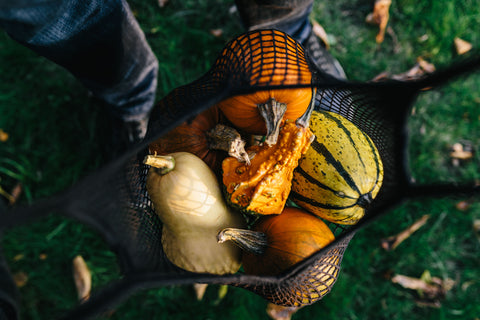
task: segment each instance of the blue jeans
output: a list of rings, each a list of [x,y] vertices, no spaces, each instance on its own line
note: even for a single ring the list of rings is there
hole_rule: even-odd
[[[37,53],[65,68],[83,83],[94,95],[108,104],[115,115],[126,121],[144,117],[153,109],[157,84],[158,61],[147,43],[144,35],[125,0],[14,0],[8,1],[0,0],[0,28],[4,29],[10,37]]]

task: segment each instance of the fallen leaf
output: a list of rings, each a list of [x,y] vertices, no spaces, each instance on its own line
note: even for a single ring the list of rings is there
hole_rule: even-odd
[[[455,206],[457,210],[461,211],[465,211],[469,209],[471,205],[472,204],[468,201],[462,200],[464,201],[459,201]]]
[[[457,36],[454,40],[454,42],[457,54],[462,55],[466,53],[472,49],[472,44],[458,37]]]
[[[277,320],[290,320],[293,314],[298,311],[301,307],[286,307],[277,305],[272,303],[268,303],[266,310],[267,315],[272,319]]]
[[[211,33],[214,37],[218,37],[217,38],[222,36],[223,34],[223,29],[211,29],[210,31],[210,35]]]
[[[376,0],[374,5],[373,12],[366,16],[366,23],[377,25],[379,26],[379,31],[376,37],[376,42],[381,44],[384,40],[385,32],[389,19],[389,9],[391,4],[391,0]]]
[[[18,288],[20,288],[26,285],[28,281],[28,275],[24,272],[21,271],[14,274],[13,273],[13,278],[14,282]]]
[[[432,73],[436,70],[435,66],[431,63],[428,62],[421,57],[418,57],[417,60],[417,62],[420,67],[424,72],[428,73]]]
[[[414,66],[405,72],[398,74],[391,75],[391,74],[385,71],[374,77],[372,81],[376,82],[391,79],[401,81],[410,81],[420,79],[428,74],[433,73],[436,69],[434,65],[428,62],[421,57],[418,57],[416,62]],[[426,89],[431,89],[429,88],[423,88]]]
[[[14,205],[20,197],[22,193],[23,189],[23,187],[21,183],[19,182],[15,184],[10,193],[9,202],[10,205]]]
[[[427,41],[429,39],[429,35],[427,34],[425,34],[421,36],[418,38],[418,41],[422,43],[423,42]]]
[[[437,277],[431,277],[431,276],[427,269],[424,273],[421,278],[416,278],[398,274],[392,277],[391,281],[396,284],[398,284],[404,288],[417,291],[422,301],[427,302],[432,302],[439,299],[445,297],[446,292],[452,289],[455,283],[452,279],[443,280]]]
[[[328,36],[325,30],[317,21],[313,20],[312,21],[312,31],[316,36],[322,40],[325,45],[327,50],[330,49],[330,45],[329,41]]]
[[[208,284],[196,283],[193,284],[193,285],[197,300],[199,301],[203,299],[205,293],[208,286]]]
[[[73,275],[77,292],[78,298],[81,302],[88,300],[91,290],[91,274],[89,269],[85,261],[82,256],[78,255],[73,260]]]
[[[473,156],[473,151],[471,145],[468,143],[462,143],[456,142],[458,143],[453,144],[451,148],[450,157],[453,159],[464,160],[468,160],[472,158]]]
[[[8,140],[9,136],[9,134],[2,129],[0,127],[0,142],[6,142]]]
[[[46,260],[48,258],[47,254],[43,253],[39,254],[39,259],[42,260]]]
[[[430,216],[428,215],[424,215],[419,219],[407,228],[401,232],[396,235],[385,238],[381,240],[381,244],[382,248],[388,251],[393,250],[401,243],[409,237],[415,232],[423,226],[428,220]]]

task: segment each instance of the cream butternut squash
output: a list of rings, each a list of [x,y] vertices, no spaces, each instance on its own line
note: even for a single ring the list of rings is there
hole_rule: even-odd
[[[162,236],[162,243],[165,254],[170,261],[177,266],[191,272],[219,274],[229,274],[237,272],[241,264],[241,250],[231,243],[222,244],[218,243],[216,237],[219,231],[227,227],[237,227],[244,226],[244,220],[242,216],[229,210],[222,198],[222,194],[216,177],[210,168],[198,157],[188,152],[179,152],[165,156],[149,155],[145,158],[144,163],[151,166],[147,178],[146,187],[156,212],[163,223]]]

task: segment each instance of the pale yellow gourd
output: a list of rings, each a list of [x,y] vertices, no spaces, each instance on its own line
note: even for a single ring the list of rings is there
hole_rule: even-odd
[[[217,178],[207,164],[198,157],[190,153],[184,152],[179,152],[164,156],[150,155],[146,157],[144,163],[151,166],[147,178],[146,187],[155,209],[163,224],[162,235],[162,243],[165,254],[170,261],[177,266],[188,271],[201,273],[224,274],[229,274],[237,272],[241,264],[241,250],[232,243],[219,244],[216,237],[219,231],[227,227],[237,227],[244,226],[244,220],[241,215],[230,210],[224,202]]]

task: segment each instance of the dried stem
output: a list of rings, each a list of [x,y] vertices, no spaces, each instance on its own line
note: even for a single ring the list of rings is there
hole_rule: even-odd
[[[175,166],[175,159],[171,156],[162,156],[154,154],[155,155],[147,155],[144,159],[143,163],[147,165],[151,166],[157,169],[159,174],[164,175],[173,170]]]
[[[266,136],[265,143],[270,146],[276,144],[280,130],[280,126],[284,115],[287,109],[287,105],[285,103],[281,103],[277,102],[274,98],[270,98],[266,103],[257,105],[260,113],[264,119],[266,124],[267,132]]]
[[[222,243],[226,241],[232,241],[239,247],[243,250],[251,253],[259,255],[263,254],[268,245],[267,241],[267,237],[265,233],[245,229],[229,228],[224,228],[217,236],[217,242]]]
[[[245,146],[246,142],[242,139],[240,133],[233,128],[221,124],[217,124],[214,128],[207,132],[207,136],[209,141],[209,148],[212,149],[224,150],[231,156],[236,158],[241,162],[245,162],[250,166],[250,158],[245,150]]]

